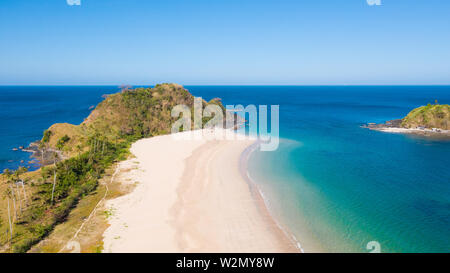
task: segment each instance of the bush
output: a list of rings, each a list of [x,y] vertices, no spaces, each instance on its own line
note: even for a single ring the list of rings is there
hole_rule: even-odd
[[[52,134],[53,133],[49,130],[45,130],[43,134],[42,142],[44,143],[48,143]]]
[[[64,146],[70,139],[71,138],[67,135],[64,135],[64,136],[60,138],[57,142],[56,147],[60,150],[62,150]]]

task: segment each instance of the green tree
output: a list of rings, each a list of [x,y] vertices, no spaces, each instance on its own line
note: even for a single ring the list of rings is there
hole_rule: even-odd
[[[44,143],[48,143],[52,134],[53,133],[49,130],[45,130],[43,134],[42,142]]]
[[[60,150],[62,150],[67,142],[71,139],[70,138],[68,135],[64,135],[64,136],[60,138],[57,142],[56,147]]]
[[[6,183],[9,183],[9,181],[11,177],[12,174],[10,170],[9,169],[5,169],[3,172],[3,177],[6,178]]]

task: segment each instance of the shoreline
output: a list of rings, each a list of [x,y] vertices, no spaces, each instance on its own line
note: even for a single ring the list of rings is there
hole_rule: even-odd
[[[251,184],[241,171],[244,154],[255,144],[255,140],[219,140],[201,139],[185,141],[175,141],[170,134],[141,140],[133,144],[131,151],[137,157],[131,160],[139,163],[139,174],[129,177],[129,181],[137,178],[139,182],[131,193],[108,201],[107,207],[115,213],[108,221],[110,225],[104,234],[104,252],[220,252],[224,253],[239,252],[300,252],[298,246],[285,230],[273,218],[257,185]],[[146,150],[162,156],[159,158],[146,154]]]
[[[448,130],[437,128],[433,128],[431,129],[423,127],[411,128],[400,127],[400,120],[394,120],[390,121],[390,124],[382,124],[369,123],[359,126],[362,128],[366,128],[370,130],[383,132],[388,133],[396,133],[414,135],[426,137],[450,138],[450,130]]]
[[[435,131],[428,129],[422,129],[406,128],[390,127],[386,127],[374,128],[366,127],[373,131],[376,131],[384,133],[396,134],[400,134],[419,137],[425,138],[427,139],[446,140],[446,141],[450,140],[450,130],[445,130]]]
[[[300,242],[292,232],[286,227],[279,222],[275,217],[271,211],[268,201],[265,196],[261,189],[258,185],[256,181],[253,180],[249,174],[248,169],[248,161],[251,155],[258,147],[259,143],[255,142],[243,151],[240,157],[240,171],[242,176],[248,184],[251,191],[254,195],[255,201],[260,209],[261,213],[268,215],[268,219],[272,221],[289,241],[297,248],[299,252],[304,253],[305,252]]]
[[[430,129],[418,129],[410,128],[392,127],[388,127],[372,128],[368,127],[372,130],[393,133],[402,133],[421,134],[426,134],[441,135],[446,136],[450,135],[450,130],[439,129],[439,131],[434,131]]]

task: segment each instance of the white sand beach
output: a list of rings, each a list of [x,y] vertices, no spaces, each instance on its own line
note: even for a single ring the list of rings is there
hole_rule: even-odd
[[[439,129],[437,130],[426,129],[408,128],[399,128],[394,127],[390,128],[373,128],[371,129],[375,130],[388,133],[392,133],[411,134],[423,134],[438,135],[447,136],[445,135],[450,135],[450,130]]]
[[[110,227],[104,232],[104,252],[298,252],[292,241],[280,230],[267,211],[260,197],[250,187],[239,171],[239,160],[242,152],[255,141],[249,140],[175,140],[171,134],[141,140],[133,144],[131,151],[136,157],[121,163],[119,167],[125,170],[118,176],[124,184],[138,182],[136,187],[131,193],[108,202],[106,206],[113,213],[109,220]],[[131,165],[136,165],[137,169],[129,171]]]

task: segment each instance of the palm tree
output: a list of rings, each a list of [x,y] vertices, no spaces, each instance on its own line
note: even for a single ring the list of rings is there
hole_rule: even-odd
[[[3,172],[4,179],[5,177],[7,180],[7,184],[9,180],[11,175],[11,171],[9,169],[5,169]]]
[[[25,199],[26,204],[28,203],[26,195],[25,187],[24,185],[25,183],[23,179],[20,179],[20,175],[25,173],[28,172],[28,168],[22,166],[20,167],[19,167],[17,176],[19,180],[20,184],[21,182],[23,192]],[[18,192],[20,192],[20,189],[18,189]],[[17,187],[20,187],[17,185],[16,183]]]
[[[20,189],[17,183],[15,183],[16,187],[16,191],[19,207],[19,213],[22,214],[22,201],[21,201],[22,199],[20,195]]]
[[[11,218],[10,205],[10,200],[8,196],[8,215],[10,234],[10,243],[12,240],[13,230]]]
[[[17,191],[16,190],[19,207],[19,212],[22,213],[22,203],[20,195],[20,191],[19,187],[17,183],[20,181],[21,167],[19,167],[14,173],[14,175],[16,178],[13,184],[15,184]],[[14,185],[11,187],[14,188]]]
[[[91,148],[89,152],[89,162],[91,162],[93,157],[95,157],[95,155],[97,147],[97,133],[94,133],[93,137],[91,139]]]
[[[9,184],[9,191],[7,194],[7,195],[12,197],[13,203],[14,212],[15,218],[17,221],[17,216],[15,200],[15,196],[13,187],[11,185],[12,180],[10,179],[13,177],[13,173],[8,169],[5,169],[4,172],[4,176],[6,176],[7,180],[7,184]]]
[[[25,205],[28,206],[28,201],[26,192],[25,187],[25,182],[26,181],[22,180],[22,188],[25,200]]]
[[[39,149],[41,153],[41,165],[44,165],[44,157],[45,147],[45,143],[41,142],[40,141],[39,148]]]
[[[10,183],[9,187],[10,191],[10,196],[12,196],[13,204],[14,214],[14,218],[16,222],[18,218],[17,216],[17,213],[15,200],[16,198],[15,199],[15,194],[14,189]]]
[[[54,164],[54,179],[53,183],[51,199],[51,203],[53,204],[54,197],[54,193],[56,182],[56,178],[57,174],[56,169],[57,169],[56,166],[56,159],[57,155],[55,151],[53,154]]]
[[[103,137],[102,139],[102,150],[101,154],[103,157],[105,145],[105,141]]]
[[[7,189],[6,191],[6,194],[8,202],[8,216],[9,226],[10,238],[10,242],[12,241],[12,237],[13,231],[11,215],[10,202],[10,193]],[[2,179],[3,177],[3,183],[5,180],[6,177],[6,182],[8,185],[11,176],[11,172],[9,169],[5,169],[3,172]]]

